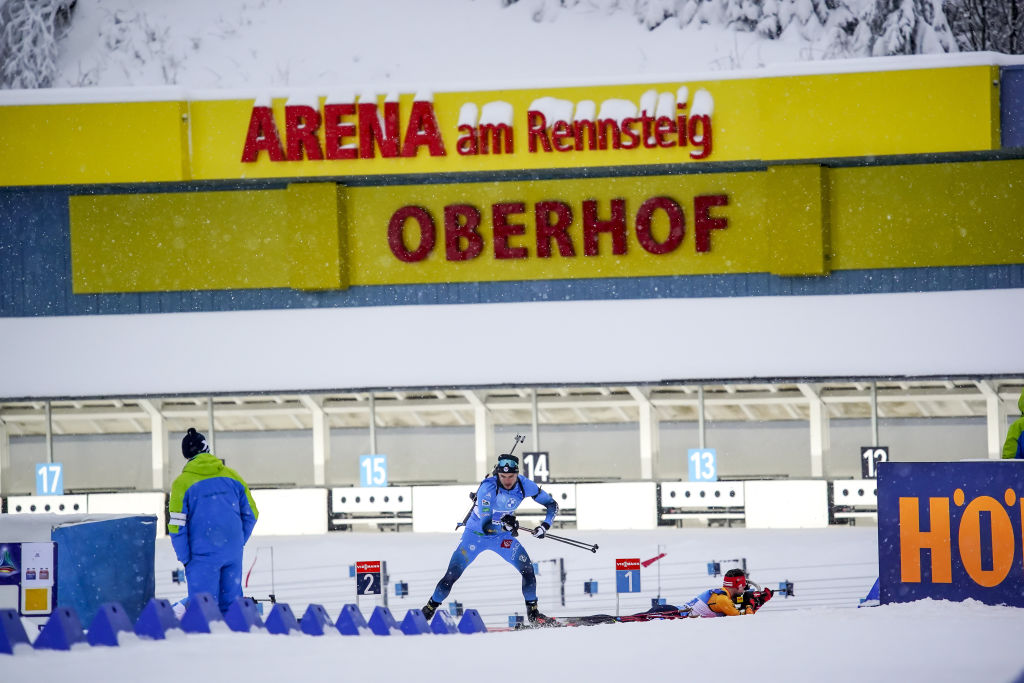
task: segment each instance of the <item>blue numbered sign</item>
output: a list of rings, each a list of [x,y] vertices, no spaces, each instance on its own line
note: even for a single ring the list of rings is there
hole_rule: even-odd
[[[364,487],[383,487],[387,486],[387,457],[384,455],[362,455],[360,458],[360,485]]]
[[[616,593],[626,593],[641,592],[640,572],[641,562],[639,558],[616,559]]]
[[[703,449],[688,449],[689,481],[694,482],[717,482],[716,450],[715,449],[707,448]]]
[[[355,566],[356,583],[357,595],[382,594],[381,569],[381,561],[368,561],[366,562],[357,562]]]
[[[36,495],[64,495],[63,487],[62,463],[43,463],[36,465]]]

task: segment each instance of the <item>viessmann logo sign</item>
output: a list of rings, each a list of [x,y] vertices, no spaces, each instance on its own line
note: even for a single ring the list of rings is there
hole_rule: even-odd
[[[683,160],[708,160],[714,149],[712,94],[701,87],[692,92],[685,84],[668,91],[649,89],[634,100],[628,96],[572,100],[549,96],[533,98],[524,107],[498,98],[482,102],[445,100],[452,111],[443,112],[433,99],[423,95],[408,97],[352,97],[348,102],[318,97],[314,103],[288,103],[276,110],[270,103],[254,103],[241,146],[241,162],[352,161],[399,158],[504,156],[520,153],[540,156],[640,150],[678,150]]]
[[[926,598],[960,601],[971,598],[990,604],[1024,605],[1024,498],[1024,464],[1013,461],[950,463],[883,463],[879,465],[878,487],[880,602],[905,602]]]

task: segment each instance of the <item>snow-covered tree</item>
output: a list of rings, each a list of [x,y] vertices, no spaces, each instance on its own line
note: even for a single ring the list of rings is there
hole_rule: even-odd
[[[770,39],[778,38],[782,30],[779,17],[779,4],[778,0],[765,0],[762,7],[762,12],[755,29],[758,34]]]
[[[761,18],[763,9],[762,4],[762,0],[727,0],[725,10],[726,18],[728,25],[738,30],[749,31],[753,31],[757,26]]]
[[[790,31],[797,31],[802,38],[809,40],[816,40],[821,36],[828,18],[829,10],[824,0],[779,0],[778,20],[781,30],[780,35]]]
[[[0,88],[37,88],[50,86],[56,73],[57,43],[69,27],[76,0],[9,0],[0,3]]]
[[[667,19],[671,18],[677,14],[676,0],[636,0],[634,8],[634,13],[644,26],[651,30],[661,25]]]
[[[872,28],[871,55],[878,56],[957,51],[956,44],[941,6],[941,0],[877,0],[867,19]]]
[[[947,0],[944,6],[944,10],[960,48],[969,51],[996,51],[1011,54],[1024,54],[1024,0]]]

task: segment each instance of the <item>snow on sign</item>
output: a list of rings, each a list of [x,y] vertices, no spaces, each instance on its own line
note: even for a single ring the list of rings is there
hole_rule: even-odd
[[[362,562],[356,562],[355,568],[356,574],[356,589],[357,595],[369,595],[374,594],[378,595],[382,593],[381,570],[381,561],[364,561]]]
[[[626,559],[616,559],[616,593],[633,593],[641,591],[641,583],[640,576],[641,560],[638,558],[628,558]]]

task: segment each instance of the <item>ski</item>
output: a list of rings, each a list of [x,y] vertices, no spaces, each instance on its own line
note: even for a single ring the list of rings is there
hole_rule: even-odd
[[[544,628],[590,626],[603,624],[643,622],[659,620],[665,620],[685,618],[689,618],[689,609],[672,608],[658,611],[652,611],[629,615],[617,616],[602,614],[562,617],[547,617],[544,622],[518,624],[514,630],[526,630]]]

